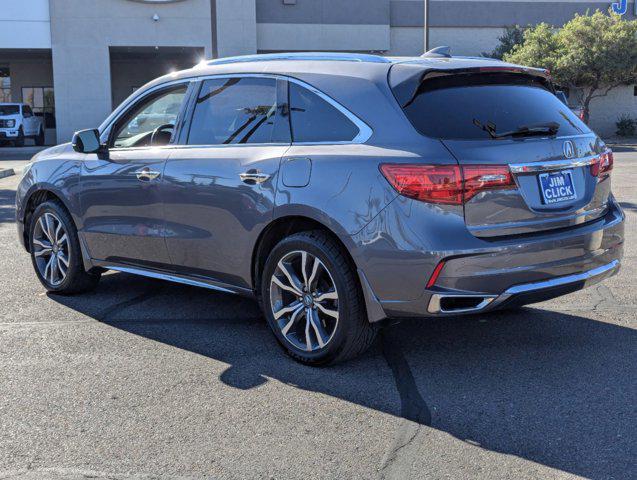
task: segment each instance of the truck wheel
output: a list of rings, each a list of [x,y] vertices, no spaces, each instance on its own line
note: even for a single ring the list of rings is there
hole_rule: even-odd
[[[15,148],[16,147],[22,147],[24,146],[25,138],[23,129],[20,127],[18,136],[14,141]]]
[[[43,146],[45,142],[45,135],[44,130],[41,126],[38,133],[34,138],[36,146]]]

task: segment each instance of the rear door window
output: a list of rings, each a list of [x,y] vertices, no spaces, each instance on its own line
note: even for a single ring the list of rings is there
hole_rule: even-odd
[[[360,133],[358,127],[334,106],[313,92],[297,84],[290,82],[290,100],[291,120],[293,143],[327,143],[350,142]]]
[[[559,126],[557,135],[564,136],[589,133],[590,129],[562,102],[541,83],[531,77],[513,74],[475,74],[471,75],[446,75],[424,80],[413,97],[402,106],[405,113],[416,129],[426,136],[443,139],[470,140],[491,139],[492,135],[481,127],[491,125],[496,133],[511,132],[526,126],[530,127],[555,123]]]
[[[277,80],[273,78],[245,77],[219,78],[204,81],[196,102],[187,143],[191,145],[219,145],[285,143],[285,136],[279,126],[283,125],[287,132],[287,119],[281,119],[277,98]]]

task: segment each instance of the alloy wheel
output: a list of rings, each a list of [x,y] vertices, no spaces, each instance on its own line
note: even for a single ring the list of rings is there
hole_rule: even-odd
[[[279,261],[270,281],[270,304],[275,321],[283,337],[296,348],[309,352],[321,350],[331,341],[337,328],[339,317],[339,298],[335,283],[330,272],[321,260],[307,251],[297,250],[287,254]]]
[[[53,286],[57,286],[63,283],[66,278],[68,271],[70,255],[68,235],[61,220],[55,214],[46,211],[42,216],[39,217],[34,228],[32,242],[33,251],[37,267],[40,274],[47,282]]]

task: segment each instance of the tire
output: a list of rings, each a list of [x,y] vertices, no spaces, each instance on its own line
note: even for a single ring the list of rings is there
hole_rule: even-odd
[[[34,137],[35,145],[38,146],[43,146],[45,142],[45,134],[43,129],[42,126],[39,130],[38,134]]]
[[[338,363],[357,356],[369,348],[375,339],[377,327],[368,321],[363,297],[356,274],[341,247],[323,231],[310,231],[295,234],[282,240],[272,251],[265,264],[261,282],[261,297],[262,307],[268,323],[279,343],[289,356],[305,365],[322,366]],[[306,263],[306,276],[301,272],[304,255]],[[300,290],[304,296],[297,295]],[[318,267],[314,267],[318,258]]]
[[[14,146],[17,147],[24,147],[25,139],[24,132],[21,126],[19,130],[18,136],[14,141]]]
[[[101,273],[87,273],[84,268],[77,230],[70,215],[62,204],[57,201],[47,201],[36,208],[29,223],[29,244],[33,266],[38,278],[47,291],[60,294],[71,294],[89,291],[96,287],[101,277]]]

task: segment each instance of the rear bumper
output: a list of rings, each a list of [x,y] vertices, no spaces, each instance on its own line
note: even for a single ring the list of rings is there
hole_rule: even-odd
[[[427,311],[431,314],[447,314],[456,315],[460,313],[477,313],[505,307],[519,306],[543,301],[577,291],[595,284],[617,273],[620,267],[620,260],[614,260],[607,264],[581,273],[558,277],[538,282],[522,284],[511,287],[498,296],[474,294],[467,296],[463,296],[454,292],[449,294],[443,291],[431,294]],[[461,299],[465,298],[475,298],[475,306],[456,309],[445,309],[445,301]]]
[[[612,201],[605,217],[578,227],[509,239],[486,241],[472,238],[475,248],[426,251],[412,252],[410,264],[420,265],[422,269],[419,276],[412,275],[405,284],[422,286],[417,294],[414,287],[402,299],[377,297],[387,317],[393,318],[456,315],[482,312],[543,301],[583,289],[615,274],[619,269],[623,255],[624,233],[624,215],[618,204]],[[435,265],[443,259],[446,263],[433,287],[426,289],[425,285]],[[445,244],[452,244],[454,236],[446,238]],[[469,247],[466,237],[460,240]],[[374,279],[370,278],[370,285],[374,287]],[[387,284],[387,274],[382,284]],[[398,276],[397,283],[403,280]]]

